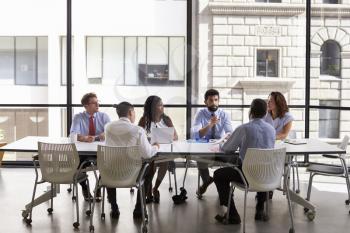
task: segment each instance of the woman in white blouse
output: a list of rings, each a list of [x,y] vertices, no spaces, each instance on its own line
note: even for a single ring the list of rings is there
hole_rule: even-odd
[[[153,95],[155,96],[149,96],[145,102],[144,107],[144,112],[142,117],[140,120],[138,125],[142,127],[146,130],[147,135],[150,135],[151,129],[156,127],[159,128],[170,127],[174,127],[170,117],[164,114],[164,108],[162,100],[160,97]],[[152,187],[146,187],[146,203],[154,202],[159,204],[160,195],[158,189],[167,171],[168,166],[168,162],[158,164],[159,167],[157,177],[153,190]],[[154,175],[156,171],[156,167],[153,162],[150,166],[150,170],[147,174],[147,179],[152,180]],[[174,130],[174,140],[179,140],[177,135],[176,130]],[[152,182],[149,183],[152,186]]]

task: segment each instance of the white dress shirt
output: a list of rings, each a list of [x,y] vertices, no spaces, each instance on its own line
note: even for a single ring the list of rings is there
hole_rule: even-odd
[[[118,121],[114,121],[109,123],[105,126],[105,145],[110,146],[131,146],[140,145],[142,152],[142,158],[149,158],[155,155],[158,150],[158,146],[153,146],[148,142],[146,134],[144,129],[131,123],[129,119],[125,117],[121,117]]]

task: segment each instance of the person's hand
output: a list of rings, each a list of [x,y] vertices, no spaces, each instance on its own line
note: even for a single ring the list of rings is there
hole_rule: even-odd
[[[151,145],[156,146],[157,146],[158,150],[160,147],[160,145],[158,143],[154,143]]]
[[[85,141],[84,139],[85,142],[90,142],[88,143],[93,142],[95,141],[95,136],[91,136],[89,135],[84,137]]]
[[[209,123],[210,127],[212,127],[220,121],[220,119],[216,116],[212,116]]]
[[[105,134],[103,133],[102,132],[99,136],[100,141],[104,141],[105,139]]]

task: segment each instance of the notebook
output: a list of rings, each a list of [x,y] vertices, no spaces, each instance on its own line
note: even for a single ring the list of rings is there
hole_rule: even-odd
[[[285,139],[284,142],[289,144],[298,145],[307,144],[307,142],[305,140],[301,139]]]
[[[172,143],[173,142],[174,132],[174,127],[168,127],[166,128],[151,128],[151,144],[155,143],[164,144]]]

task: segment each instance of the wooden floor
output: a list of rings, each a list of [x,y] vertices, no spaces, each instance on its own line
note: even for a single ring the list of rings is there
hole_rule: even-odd
[[[32,226],[27,226],[21,215],[21,211],[31,198],[34,178],[34,170],[30,168],[0,168],[0,233],[50,233],[89,232],[89,220],[81,210],[81,221],[79,230],[74,230],[72,225],[75,214],[74,203],[71,199],[71,195],[66,190],[68,186],[62,185],[60,194],[54,200],[54,211],[52,215],[48,215],[46,210],[49,206],[49,202],[34,208]],[[160,191],[161,199],[160,204],[151,204],[147,205],[150,221],[148,225],[149,232],[158,233],[179,232],[177,233],[242,232],[242,225],[222,225],[217,223],[213,217],[218,213],[222,213],[223,209],[218,206],[218,199],[215,185],[210,186],[202,200],[198,200],[195,195],[197,180],[197,169],[191,168],[186,183],[186,188],[188,192],[188,199],[186,203],[181,205],[174,205],[171,198],[173,194],[168,192],[168,177],[165,178]],[[343,204],[347,196],[344,192],[345,182],[339,179],[340,189],[333,188],[332,184],[314,184],[318,189],[314,188],[311,199],[317,206],[316,219],[310,223],[303,212],[303,208],[294,204],[295,232],[325,233],[336,232],[349,232],[350,224],[349,206]],[[119,220],[111,220],[109,216],[110,207],[106,202],[106,218],[104,222],[99,218],[101,211],[101,204],[98,204],[95,214],[95,233],[118,232],[129,233],[140,232],[140,221],[134,221],[132,216],[136,195],[130,195],[129,189],[118,189],[118,202],[121,214]],[[255,206],[254,193],[249,194],[247,213],[247,233],[265,232],[274,233],[288,232],[290,225],[286,199],[281,192],[276,192],[270,206],[270,222],[258,222],[254,221]],[[238,210],[243,216],[243,192],[237,191],[235,197]],[[177,169],[178,180],[181,181],[184,169]],[[88,206],[85,201],[80,200],[80,207],[85,210]],[[46,190],[46,185],[41,185],[38,190],[39,195]],[[302,182],[302,189],[301,196],[305,197],[306,184]],[[318,191],[326,189],[330,187],[328,191]]]

